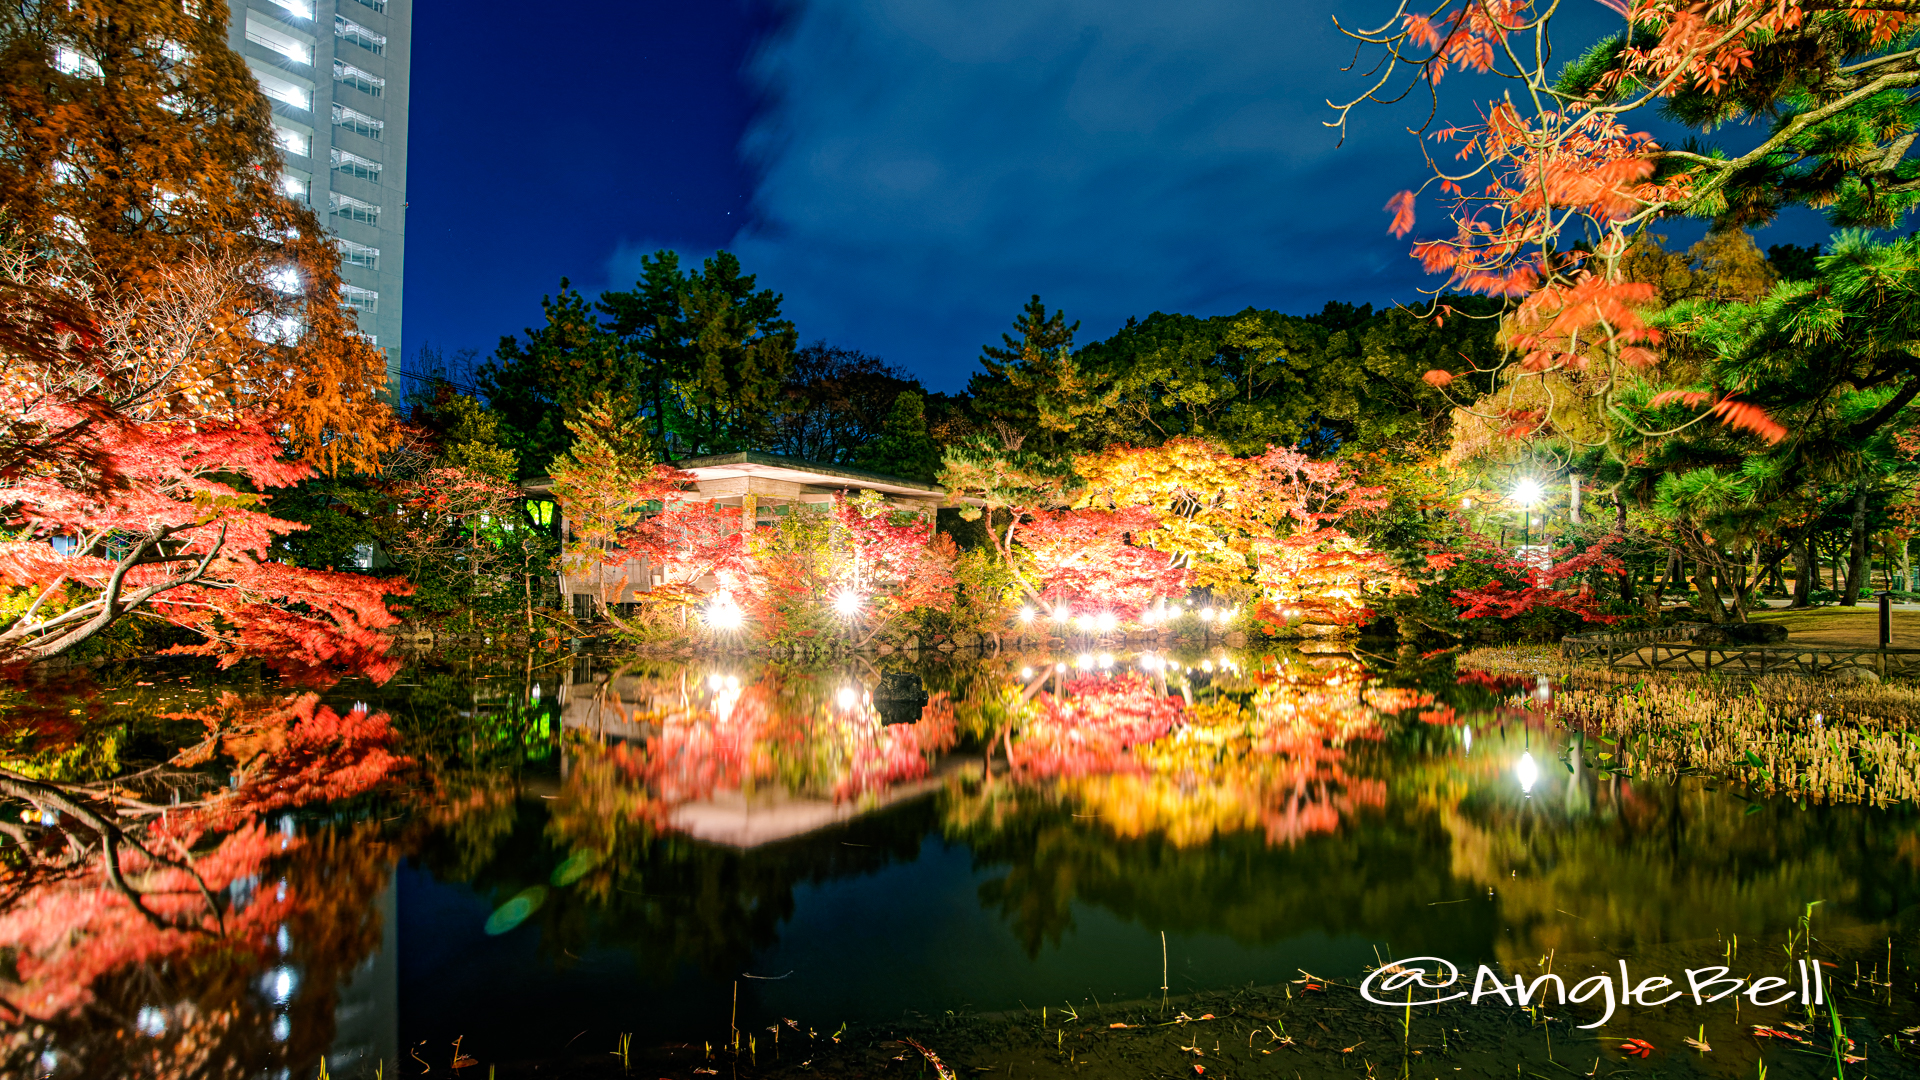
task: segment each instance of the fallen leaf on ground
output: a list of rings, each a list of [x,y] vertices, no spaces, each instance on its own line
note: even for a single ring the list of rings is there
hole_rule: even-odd
[[[1123,1022],[1116,1022],[1109,1025],[1109,1029],[1126,1029],[1132,1026]]]
[[[1629,1039],[1620,1045],[1620,1049],[1631,1056],[1637,1056],[1643,1058],[1649,1057],[1655,1048],[1649,1043],[1640,1039]]]
[[[1711,1052],[1711,1046],[1703,1040],[1696,1039],[1692,1037],[1686,1037],[1683,1041],[1690,1047],[1701,1052]]]

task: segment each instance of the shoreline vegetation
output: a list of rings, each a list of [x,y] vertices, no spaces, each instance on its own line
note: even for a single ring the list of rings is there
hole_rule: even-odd
[[[1758,793],[1827,802],[1858,802],[1881,806],[1920,799],[1920,690],[1904,685],[1863,685],[1834,678],[1793,675],[1744,676],[1621,669],[1562,659],[1553,646],[1474,649],[1458,657],[1460,668],[1535,678],[1548,692],[1531,689],[1508,700],[1510,705],[1542,711],[1592,740],[1584,748],[1583,767],[1626,774],[1702,774],[1742,783]]]

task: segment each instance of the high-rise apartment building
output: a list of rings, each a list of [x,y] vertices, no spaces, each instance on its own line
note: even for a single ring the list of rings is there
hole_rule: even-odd
[[[355,311],[358,330],[385,353],[390,374],[401,364],[411,0],[231,0],[231,46],[243,56],[273,105],[275,130],[284,158],[283,184],[288,193],[309,203],[329,228],[340,252],[344,303]]]

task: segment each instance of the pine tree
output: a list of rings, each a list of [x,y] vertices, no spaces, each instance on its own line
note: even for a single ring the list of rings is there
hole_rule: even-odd
[[[996,434],[1009,449],[1016,449],[1029,438],[1035,440],[1031,450],[1057,450],[1061,432],[1070,429],[1072,401],[1084,392],[1072,354],[1073,338],[1081,323],[1066,324],[1063,310],[1050,313],[1036,293],[1013,324],[1019,338],[1003,333],[1001,346],[987,345],[982,348],[981,363],[985,371],[972,376],[967,389],[983,427]]]
[[[941,452],[928,434],[922,395],[912,391],[902,391],[896,397],[887,415],[879,437],[863,449],[859,462],[861,467],[885,474],[930,482],[941,467]]]

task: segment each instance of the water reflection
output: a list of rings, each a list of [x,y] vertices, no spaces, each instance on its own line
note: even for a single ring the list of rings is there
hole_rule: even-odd
[[[915,723],[887,723],[903,666],[799,670],[768,664],[639,661],[581,655],[421,660],[388,685],[342,683],[327,716],[388,722],[406,762],[368,763],[378,739],[308,741],[337,766],[345,747],[360,746],[353,786],[312,785],[300,766],[261,775],[283,794],[224,806],[194,852],[218,916],[188,880],[140,879],[169,926],[153,927],[97,873],[38,879],[15,867],[1,924],[9,1074],[187,1076],[311,1071],[320,1058],[397,1061],[401,1048],[481,1033],[488,1053],[538,1060],[581,1026],[681,1039],[708,1034],[743,973],[788,977],[744,983],[745,1014],[821,1023],[1084,994],[1157,994],[1160,931],[1188,963],[1174,989],[1281,980],[1305,964],[1357,975],[1375,950],[1523,966],[1551,953],[1569,964],[1723,952],[1734,938],[1775,942],[1816,899],[1824,948],[1911,951],[1920,841],[1914,812],[1760,801],[1702,778],[1620,776],[1583,734],[1557,729],[1543,712],[1551,687],[1450,671],[1375,671],[1348,654],[1007,656],[919,665],[927,697]],[[196,736],[154,701],[143,714],[53,737],[8,767],[46,769],[85,746],[101,770],[110,728],[118,770]],[[239,760],[300,761],[297,722],[279,735],[235,728],[202,762],[216,781]]]

